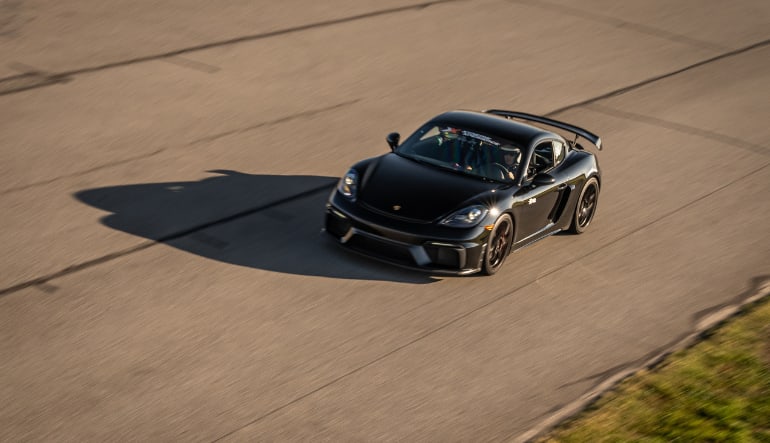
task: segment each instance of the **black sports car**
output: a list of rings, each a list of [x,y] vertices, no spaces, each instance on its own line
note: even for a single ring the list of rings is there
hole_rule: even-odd
[[[489,275],[498,272],[509,252],[565,229],[579,235],[588,227],[596,211],[601,180],[597,158],[577,142],[580,136],[601,149],[601,140],[597,135],[576,126],[548,118],[525,113],[499,110],[488,110],[483,112],[453,111],[435,116],[399,145],[399,133],[390,133],[386,139],[393,152],[356,163],[340,180],[327,203],[325,231],[353,250],[398,265],[437,273],[468,274],[481,271]],[[570,134],[574,139],[564,139],[556,130]],[[547,126],[548,130],[533,125]]]

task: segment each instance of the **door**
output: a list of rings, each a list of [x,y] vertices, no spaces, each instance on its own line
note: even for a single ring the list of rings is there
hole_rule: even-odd
[[[556,207],[560,203],[565,184],[559,180],[560,174],[554,174],[555,170],[564,158],[564,145],[555,139],[538,144],[533,151],[527,168],[525,182],[529,184],[522,187],[516,197],[519,202],[518,232],[517,239],[518,241],[530,238],[542,233],[553,225],[552,217],[556,214]],[[554,178],[554,183],[539,183],[536,179],[539,173],[541,178],[546,174]]]

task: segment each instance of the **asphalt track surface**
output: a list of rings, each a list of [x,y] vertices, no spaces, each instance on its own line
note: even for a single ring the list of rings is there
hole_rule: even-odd
[[[270,2],[229,1],[225,6],[199,0],[152,2],[0,0],[0,245],[0,441],[146,440],[242,441],[315,440],[499,441],[527,438],[588,394],[678,343],[718,313],[766,288],[770,272],[770,4],[761,0],[648,2],[506,0]],[[496,277],[443,278],[404,271],[346,253],[320,235],[324,202],[337,177],[354,161],[386,152],[385,133],[409,133],[427,117],[452,109],[506,108],[556,116],[601,134],[606,149],[599,156],[605,174],[597,218],[584,236],[558,235],[515,253]]]

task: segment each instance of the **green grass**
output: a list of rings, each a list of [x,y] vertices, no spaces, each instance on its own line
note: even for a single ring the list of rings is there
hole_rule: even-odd
[[[713,331],[709,336],[692,347],[673,354],[651,371],[643,371],[627,379],[585,411],[553,431],[540,441],[557,442],[770,442],[770,299],[766,297]]]

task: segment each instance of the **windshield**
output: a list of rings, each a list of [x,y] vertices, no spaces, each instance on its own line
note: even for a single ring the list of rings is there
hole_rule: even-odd
[[[422,127],[408,138],[395,152],[401,156],[442,168],[460,172],[483,179],[505,182],[511,182],[518,176],[523,150],[507,141],[470,130],[439,123],[431,122]]]

